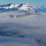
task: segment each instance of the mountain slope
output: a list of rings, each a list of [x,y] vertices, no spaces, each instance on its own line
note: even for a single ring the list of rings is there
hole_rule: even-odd
[[[31,13],[32,12],[34,12],[33,7],[32,9],[30,3],[24,3],[20,4],[19,6],[17,6],[20,11],[22,10],[27,11]]]
[[[14,8],[18,6],[19,5],[16,5],[12,3],[8,4],[0,5],[0,7],[8,9],[9,8]]]
[[[8,4],[0,5],[0,11],[17,11],[15,10],[20,11],[27,11],[31,13],[40,12],[46,12],[46,5],[40,6],[41,7],[37,6],[30,5],[30,3],[22,3],[19,5],[13,4],[15,3],[12,3]]]
[[[35,11],[42,12],[46,12],[46,5],[42,6],[38,7],[40,6],[31,6]]]
[[[30,3],[21,3],[20,5],[15,5],[16,4],[10,3],[10,4],[4,4],[4,5],[0,5],[0,8],[6,9],[4,11],[15,11],[18,10],[18,11],[27,11],[31,13],[34,13],[34,11],[33,8],[32,9]],[[3,11],[3,10],[2,10]]]

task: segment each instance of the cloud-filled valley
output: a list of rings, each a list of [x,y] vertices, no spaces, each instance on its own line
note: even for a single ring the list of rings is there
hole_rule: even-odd
[[[25,12],[11,11],[8,12],[0,13],[0,46],[16,46],[14,45],[19,46],[46,46],[46,13],[40,13],[30,14],[30,15],[25,17],[21,17],[17,18],[18,17],[14,18],[10,18],[10,14],[11,16],[12,14],[15,15],[19,14],[17,15],[24,15],[25,13]]]

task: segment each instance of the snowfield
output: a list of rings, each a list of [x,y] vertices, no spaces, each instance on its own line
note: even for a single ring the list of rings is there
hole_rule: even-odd
[[[10,15],[24,15],[26,13],[22,12],[14,11],[10,11],[8,12],[0,13],[0,46],[46,46],[46,13],[41,13],[43,12],[39,13],[31,14],[30,15],[25,17],[21,17],[17,18],[18,17],[14,18],[10,18]]]

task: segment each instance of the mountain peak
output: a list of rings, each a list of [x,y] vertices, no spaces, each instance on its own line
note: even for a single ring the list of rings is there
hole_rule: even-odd
[[[44,5],[39,8],[46,8],[46,5]]]
[[[2,8],[7,8],[4,10],[9,9],[15,8],[13,9],[17,8],[19,11],[23,11],[34,12],[33,7],[32,9],[30,3],[21,3],[20,5],[16,5],[12,3],[10,3],[8,4],[2,5],[1,9]]]

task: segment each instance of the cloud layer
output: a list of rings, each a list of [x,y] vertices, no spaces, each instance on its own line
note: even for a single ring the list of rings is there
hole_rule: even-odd
[[[19,46],[46,46],[46,13],[42,13],[32,14],[28,16],[24,17],[16,18],[10,18],[11,13],[12,14],[17,14],[15,15],[20,14],[18,15],[22,14],[20,15],[25,14],[24,12],[20,12],[16,11],[13,12],[9,11],[11,12],[0,13],[0,46],[16,46],[14,45]]]

